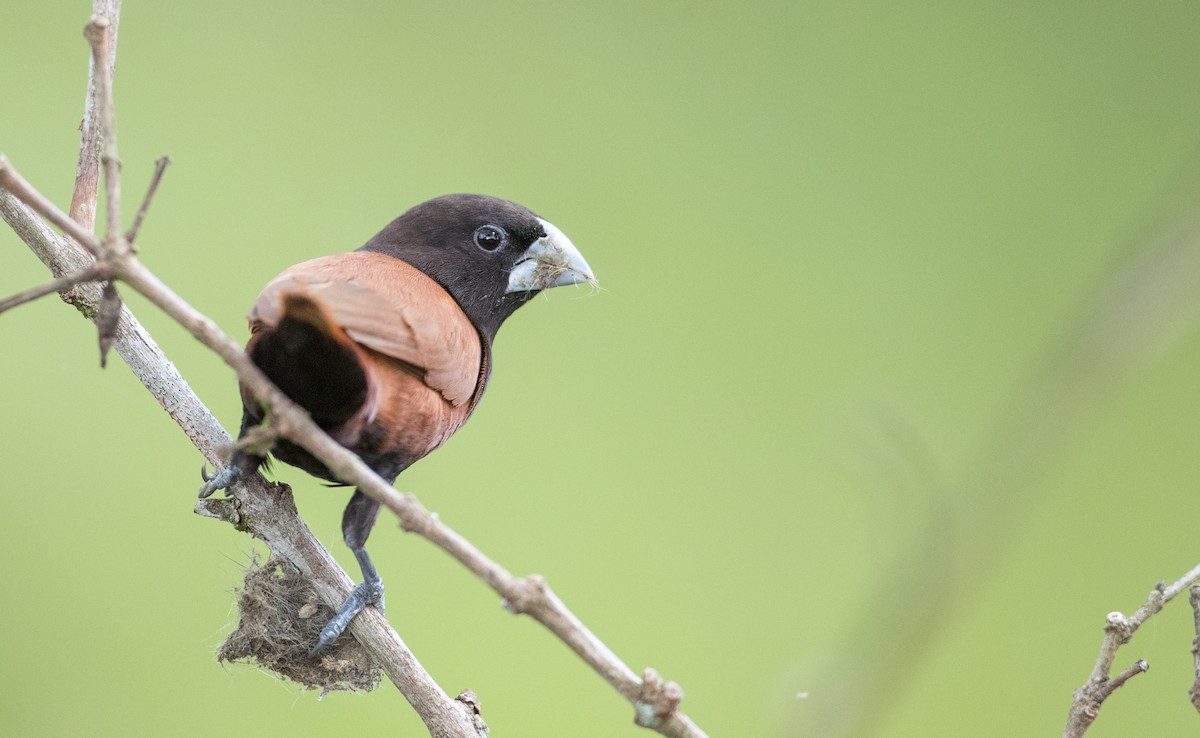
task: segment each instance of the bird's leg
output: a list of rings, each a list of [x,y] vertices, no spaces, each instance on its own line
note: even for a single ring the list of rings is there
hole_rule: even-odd
[[[342,633],[354,617],[368,605],[374,605],[382,612],[384,608],[384,591],[383,582],[365,548],[365,541],[380,511],[380,504],[364,495],[360,490],[356,490],[345,510],[343,521],[343,532],[345,541],[356,557],[363,575],[363,581],[354,588],[335,616],[328,622],[321,632],[318,641],[310,651],[309,656],[316,656]]]
[[[367,605],[374,605],[382,611],[384,610],[384,590],[383,583],[365,549],[360,548],[354,551],[365,580],[353,588],[350,594],[337,613],[322,630],[319,639],[309,653],[310,657],[318,655],[321,651],[339,637],[354,617],[360,613]]]

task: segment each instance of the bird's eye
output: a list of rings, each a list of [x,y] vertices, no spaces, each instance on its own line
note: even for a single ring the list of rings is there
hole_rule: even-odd
[[[486,225],[478,228],[474,233],[473,239],[475,244],[481,249],[487,251],[494,251],[501,248],[507,244],[508,238],[508,234],[503,228],[493,225]]]

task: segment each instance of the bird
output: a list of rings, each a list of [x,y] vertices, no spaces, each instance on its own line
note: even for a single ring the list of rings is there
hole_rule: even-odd
[[[248,313],[250,336],[244,349],[252,361],[327,434],[360,457],[376,473],[391,485],[401,472],[442,445],[473,414],[489,382],[495,336],[502,323],[542,290],[569,285],[597,285],[593,271],[563,231],[519,204],[487,195],[455,194],[434,198],[410,208],[355,251],[315,258],[289,267],[266,284]],[[359,564],[363,578],[324,629],[309,654],[314,657],[336,639],[356,615],[370,604],[384,610],[383,582],[364,546],[380,511],[380,504],[355,488],[342,516],[342,537]],[[202,467],[202,499],[268,464],[268,456],[236,447],[225,469],[210,476]],[[336,486],[346,486],[325,465],[295,443],[280,438],[268,455]],[[245,383],[239,383],[243,410],[239,439],[263,422],[267,412]]]

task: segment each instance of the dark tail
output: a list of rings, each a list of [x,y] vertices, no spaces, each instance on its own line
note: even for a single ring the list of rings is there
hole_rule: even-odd
[[[363,365],[361,350],[329,315],[320,303],[307,295],[292,293],[283,297],[283,315],[275,327],[264,326],[255,337],[249,349],[249,356],[285,394],[308,411],[314,420],[327,431],[337,429],[357,413],[368,399],[368,377]]]

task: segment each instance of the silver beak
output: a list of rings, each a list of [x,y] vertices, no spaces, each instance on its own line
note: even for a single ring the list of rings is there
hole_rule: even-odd
[[[596,282],[593,272],[580,253],[563,232],[549,222],[539,219],[547,234],[533,243],[520,258],[510,273],[506,292],[542,290],[566,285]]]

